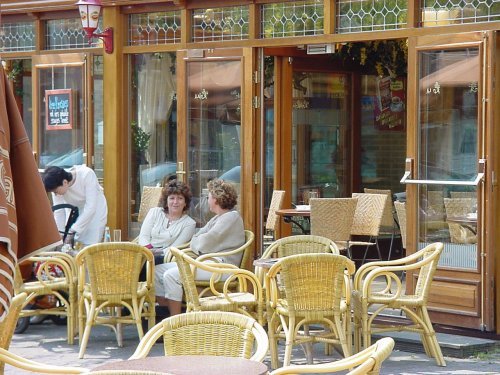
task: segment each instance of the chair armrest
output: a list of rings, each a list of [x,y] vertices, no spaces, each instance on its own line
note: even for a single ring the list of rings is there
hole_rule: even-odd
[[[198,254],[194,253],[191,248],[187,247],[179,248],[176,246],[175,246],[178,250],[186,254],[190,257],[194,259],[198,258]],[[164,259],[164,263],[166,263],[173,262],[175,258],[171,253],[170,251],[166,251],[165,254]],[[185,246],[185,245],[189,246],[189,243],[181,245],[181,246]]]
[[[25,259],[28,261],[38,263],[38,268],[35,276],[40,283],[44,285],[49,281],[65,278],[69,280],[76,278],[77,272],[76,264],[74,258],[68,254],[60,252],[45,252]],[[62,272],[62,274],[54,274],[56,268]]]
[[[80,374],[89,372],[89,369],[78,367],[70,367],[49,365],[42,363],[26,359],[8,351],[0,347],[0,362],[3,362],[13,367],[40,374]]]

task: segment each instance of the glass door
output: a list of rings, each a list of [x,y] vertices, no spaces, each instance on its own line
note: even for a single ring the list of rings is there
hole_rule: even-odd
[[[34,64],[34,126],[35,131],[34,142],[37,146],[39,168],[44,169],[50,166],[57,166],[65,168],[84,163],[91,165],[91,160],[87,160],[87,150],[91,141],[92,133],[86,126],[88,113],[87,84],[87,71],[86,56],[78,54],[71,55],[35,56],[33,60]]]
[[[182,158],[178,160],[186,160],[187,166],[182,162],[178,164],[178,172],[186,176],[193,193],[191,216],[197,220],[199,226],[203,226],[213,215],[208,209],[206,184],[210,179],[221,178],[234,184],[240,196],[241,159],[242,135],[241,131],[242,123],[241,95],[243,67],[241,58],[220,58],[208,59],[188,59],[185,64],[186,74],[186,90],[187,134],[182,134],[186,141],[187,159]]]
[[[443,242],[445,246],[434,281],[430,298],[433,322],[466,327],[485,329],[489,326],[485,312],[486,297],[492,291],[485,281],[487,267],[481,254],[485,252],[484,232],[485,228],[486,193],[484,183],[486,161],[485,134],[486,122],[483,105],[487,93],[484,84],[486,43],[478,36],[458,43],[442,44],[440,39],[417,39],[413,57],[416,63],[415,100],[408,103],[417,103],[413,125],[412,130],[416,140],[415,147],[407,151],[415,157],[406,159],[406,173],[402,180],[407,186],[410,215],[416,222],[416,231],[408,250],[420,249],[432,242]],[[409,287],[413,287],[414,278],[409,274],[407,280]]]
[[[350,100],[350,76],[342,73],[313,71],[297,63],[293,70],[292,85],[292,193],[292,202],[299,204],[308,204],[309,197],[342,197],[347,195],[350,176],[348,170],[350,151],[350,120],[349,116]]]

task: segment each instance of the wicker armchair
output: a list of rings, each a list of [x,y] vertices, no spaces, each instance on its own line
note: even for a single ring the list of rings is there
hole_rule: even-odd
[[[384,194],[353,193],[352,197],[358,199],[351,232],[351,236],[368,236],[370,241],[350,241],[348,246],[366,246],[366,248],[362,260],[362,264],[366,262],[369,247],[375,245],[378,253],[378,260],[382,260],[382,257],[377,239],[379,235],[385,207],[388,196]],[[350,252],[348,256],[352,259]]]
[[[154,261],[153,254],[145,247],[129,242],[110,242],[88,246],[78,253],[76,260],[78,271],[78,295],[80,346],[79,358],[83,358],[92,326],[98,324],[109,325],[114,329],[117,336],[118,345],[122,347],[122,339],[118,328],[120,324],[135,324],[140,338],[144,337],[140,318],[144,317],[148,319],[150,328],[154,325],[155,315],[155,300],[153,279],[154,271]],[[144,264],[146,264],[146,282],[139,282],[139,274]],[[121,307],[126,307],[131,315],[121,316]]]
[[[235,254],[242,253],[242,256],[239,268],[244,269],[248,269],[250,263],[253,256],[252,249],[252,245],[255,237],[253,232],[249,230],[245,230],[245,243],[238,248],[230,251],[214,253],[208,253],[198,256],[199,257],[194,256],[200,263],[207,260],[215,262],[219,261],[213,257],[220,257],[227,256]],[[210,281],[196,280],[195,283],[197,287],[203,289],[198,293],[201,297],[207,294],[210,294]],[[235,281],[229,285],[230,290],[234,290],[237,286],[237,282]],[[215,288],[222,288],[224,284],[220,283]],[[183,251],[187,254],[190,254],[189,251]]]
[[[328,238],[336,243],[338,247],[342,250],[346,249],[350,257],[349,243],[351,238],[351,231],[355,212],[357,204],[357,198],[315,198],[310,199],[311,213],[311,234],[321,236]]]
[[[4,368],[5,364],[27,371],[42,374],[78,374],[87,372],[88,370],[83,368],[55,366],[29,360],[12,353],[8,351],[12,337],[20,311],[27,300],[27,293],[23,293],[17,294],[12,300],[9,313],[0,324],[0,374],[4,374]]]
[[[278,360],[277,343],[280,338],[286,340],[284,360],[284,365],[289,366],[291,358],[292,345],[303,343],[323,342],[333,344],[340,344],[346,357],[351,354],[350,340],[347,338],[350,334],[350,310],[342,297],[344,288],[344,273],[353,274],[355,269],[354,263],[344,256],[333,254],[316,254],[303,254],[287,256],[273,265],[266,275],[265,281],[266,297],[273,314],[268,314],[268,331],[270,342],[272,368],[278,367]],[[306,325],[313,323],[324,325],[326,330],[311,333]],[[280,294],[280,288],[284,288],[285,298]],[[304,326],[304,334],[299,333],[299,328]],[[309,352],[307,358],[312,359]]]
[[[444,198],[445,209],[447,217],[456,217],[465,216],[468,214],[473,212],[474,203],[477,202],[476,198]],[[452,243],[469,244],[473,244],[477,243],[477,235],[465,226],[455,223],[448,222],[450,237]]]
[[[20,263],[29,262],[36,262],[38,265],[35,274],[36,280],[23,282],[21,272],[18,264],[15,275],[15,293],[27,293],[27,298],[23,305],[23,310],[20,313],[20,317],[29,317],[37,315],[43,315],[62,316],[67,318],[67,338],[68,344],[74,344],[74,340],[77,316],[77,289],[76,291],[77,279],[76,265],[72,256],[68,254],[60,252],[43,252],[38,255],[27,258]],[[45,295],[51,295],[57,299],[58,303],[55,307],[44,309],[36,309],[32,310],[24,308],[33,299]]]
[[[279,217],[276,213],[277,210],[281,209],[285,195],[285,191],[281,190],[274,190],[272,196],[265,225],[265,233],[263,237],[263,248],[266,249],[275,239],[275,234],[277,230],[279,222]]]
[[[371,334],[379,332],[398,331],[406,330],[420,333],[421,338],[427,355],[435,358],[438,365],[445,366],[445,362],[427,311],[427,302],[432,280],[438,264],[444,245],[440,243],[433,243],[421,250],[404,258],[390,261],[373,262],[360,267],[355,276],[354,281],[352,302],[354,314],[355,334],[355,347],[358,351],[362,340],[364,347],[369,347],[371,340]],[[378,325],[373,322],[381,312],[388,308],[401,309],[414,324],[408,325]],[[406,293],[397,272],[419,271],[414,293]],[[386,285],[380,287],[379,280],[386,280]]]
[[[277,240],[264,252],[260,259],[281,258],[292,255],[300,254],[319,253],[328,253],[339,254],[339,250],[336,244],[328,238],[316,235],[296,235],[294,236],[284,237]],[[255,273],[263,286],[266,270],[261,267],[257,266],[255,268]]]
[[[184,355],[206,355],[236,357],[244,358],[262,362],[266,356],[269,344],[267,334],[261,325],[252,318],[244,315],[230,312],[214,311],[207,311],[203,312],[191,312],[170,317],[159,323],[147,332],[130,359],[145,358],[159,337],[163,337],[165,356]]]
[[[272,371],[269,375],[286,375],[330,373],[350,370],[346,375],[362,375],[367,374],[374,375],[378,375],[383,361],[389,357],[394,347],[394,339],[387,337],[379,340],[368,348],[358,353],[346,358],[337,361],[315,365],[286,366]]]
[[[172,246],[171,251],[177,263],[185,295],[187,311],[229,311],[241,313],[247,315],[256,319],[259,323],[263,324],[263,314],[264,304],[261,285],[255,274],[247,270],[241,269],[233,265],[224,263],[201,262],[196,259],[191,258],[188,254]],[[204,297],[200,297],[198,291],[194,274],[196,269],[204,270],[213,274],[209,280],[211,296]],[[233,293],[233,282],[237,282],[237,290]],[[217,287],[223,279],[222,289]]]

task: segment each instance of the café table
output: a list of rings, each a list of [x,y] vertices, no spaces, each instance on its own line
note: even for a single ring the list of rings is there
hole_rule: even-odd
[[[201,355],[182,355],[180,356],[156,356],[130,360],[117,361],[104,364],[92,369],[92,371],[111,370],[135,370],[165,372],[166,374],[179,375],[196,375],[200,374],[207,375],[218,375],[222,374],[241,375],[261,375],[268,374],[268,369],[266,365],[262,363],[248,359],[236,357],[213,356]]]
[[[310,234],[310,230],[303,225],[297,220],[294,218],[300,217],[306,219],[308,222],[310,219],[310,214],[311,214],[310,210],[300,209],[281,209],[276,211],[276,214],[282,217],[285,223],[293,223],[301,230],[303,234]]]

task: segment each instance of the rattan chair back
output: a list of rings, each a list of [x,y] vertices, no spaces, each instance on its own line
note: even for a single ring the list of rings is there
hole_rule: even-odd
[[[281,279],[281,285],[285,292],[285,296],[290,314],[300,313],[313,320],[335,312],[339,312],[342,293],[338,293],[344,289],[344,271],[349,268],[354,274],[354,265],[347,257],[335,254],[301,254],[299,255],[294,255],[283,258],[279,263]]]
[[[427,212],[431,213],[435,216],[443,216],[443,218],[445,214],[444,199],[444,195],[442,190],[430,190],[426,192],[427,206]]]
[[[439,261],[444,247],[442,243],[435,243],[425,247],[413,255],[422,265],[419,271],[413,294],[418,301],[423,301],[423,303],[427,303],[433,278],[438,266]]]
[[[267,334],[261,325],[251,317],[231,312],[215,311],[206,311],[202,312],[191,312],[170,317],[160,322],[147,333],[130,359],[145,358],[158,338],[163,337],[164,354],[168,356],[179,355],[202,355],[236,357],[250,359],[262,362],[266,356],[269,344]]]
[[[281,209],[285,195],[285,191],[281,190],[274,190],[272,196],[268,213],[266,221],[265,226],[266,231],[276,232],[279,221],[279,217],[276,213],[277,210]]]
[[[314,253],[328,253],[339,254],[339,249],[333,241],[325,237],[314,235],[296,235],[280,238],[271,244],[262,255],[260,259],[281,258],[292,255]],[[264,280],[265,270],[257,266],[255,268],[255,272],[262,285],[264,284]]]
[[[311,214],[310,220],[311,222],[311,234],[328,238],[333,241],[349,241],[350,239],[352,226],[357,203],[357,198],[310,198]]]
[[[155,186],[154,187],[150,186],[144,186],[142,191],[141,198],[140,207],[139,205],[138,219],[137,217],[138,222],[142,222],[145,218],[150,209],[154,207],[158,207],[161,194],[163,188]]]
[[[352,197],[358,200],[351,230],[351,235],[368,236],[377,237],[379,233],[387,199],[388,199],[386,194],[353,193]]]
[[[393,338],[388,337],[384,337],[366,349],[349,357],[332,362],[315,365],[305,365],[285,366],[271,372],[270,375],[287,375],[308,374],[344,372],[349,371],[346,375],[375,375],[380,373],[380,369],[383,361],[389,357],[393,350],[395,342]]]
[[[402,246],[405,250],[407,245],[406,238],[407,229],[406,226],[406,206],[405,202],[403,202],[395,201],[394,204],[399,225],[401,234],[402,244]]]
[[[473,198],[444,198],[445,209],[447,217],[464,217],[468,214],[473,212],[473,206],[477,201],[475,197]],[[450,237],[452,243],[477,243],[477,236],[468,229],[460,225],[460,224],[448,222]]]
[[[395,223],[393,214],[392,191],[389,189],[376,189],[364,188],[364,193],[373,194],[383,194],[388,195],[384,206],[383,213],[381,221],[381,227],[388,228],[392,229]]]
[[[76,257],[76,262],[78,269],[79,321],[80,343],[80,358],[83,358],[92,326],[99,324],[109,325],[120,328],[122,324],[135,324],[140,338],[143,336],[141,321],[142,317],[148,318],[150,327],[154,325],[155,314],[154,309],[155,301],[153,280],[154,270],[154,257],[150,250],[140,245],[130,242],[108,242],[91,245],[80,251]],[[130,314],[126,316],[107,314],[104,318],[101,314],[111,307],[126,307]],[[146,281],[139,281],[139,275],[144,265],[146,265]],[[118,345],[122,345],[120,335],[117,334]]]

